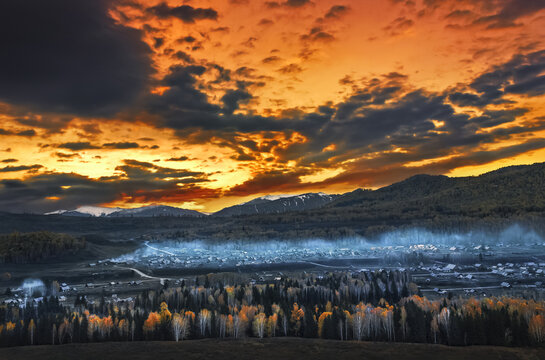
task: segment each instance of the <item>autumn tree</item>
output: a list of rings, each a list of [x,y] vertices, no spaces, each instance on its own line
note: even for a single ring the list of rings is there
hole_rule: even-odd
[[[150,312],[147,319],[145,321],[143,327],[144,332],[149,338],[153,338],[158,327],[160,323],[160,315],[156,312]]]
[[[267,319],[266,315],[263,313],[259,313],[254,317],[253,324],[253,328],[255,336],[262,338],[264,337]]]
[[[529,332],[531,336],[536,343],[541,343],[545,341],[545,317],[541,315],[535,315],[530,319],[529,326]]]
[[[330,311],[323,311],[325,312],[321,313],[318,319],[318,336],[322,338],[324,337],[324,323],[326,319],[331,317],[332,316],[332,312]]]
[[[28,327],[28,331],[30,339],[30,345],[34,345],[34,336],[36,328],[36,326],[34,320],[35,319],[30,319],[30,321]]]
[[[189,325],[189,320],[187,316],[176,313],[175,313],[173,317],[172,318],[172,328],[174,336],[175,341],[177,342],[181,339],[182,340],[186,338],[188,333]]]
[[[203,337],[206,335],[207,330],[210,330],[211,324],[211,312],[207,309],[202,309],[199,313],[197,318],[199,331],[200,331],[200,336]]]

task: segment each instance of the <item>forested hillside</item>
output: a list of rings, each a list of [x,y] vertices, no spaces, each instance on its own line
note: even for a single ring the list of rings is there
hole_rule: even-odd
[[[6,235],[0,235],[0,263],[30,263],[37,262],[52,257],[74,252],[85,247],[85,240],[81,238],[77,238],[66,234],[61,234],[42,231],[41,232],[25,233],[20,233],[16,232]]]
[[[310,210],[322,207],[326,205],[338,197],[340,195],[330,195],[322,193],[305,193],[307,194],[277,198],[272,200],[267,197],[261,197],[245,203],[225,208],[213,214],[215,216],[234,216],[241,215],[264,214],[283,213],[288,212]]]
[[[445,176],[417,175],[395,184],[373,191],[356,191],[345,195],[330,204],[327,208],[355,207],[364,212],[386,211],[419,212],[423,215],[430,213],[443,214],[453,214],[483,216],[510,213],[545,212],[545,164],[541,163],[528,166],[514,166],[504,168],[475,177],[450,178]]]

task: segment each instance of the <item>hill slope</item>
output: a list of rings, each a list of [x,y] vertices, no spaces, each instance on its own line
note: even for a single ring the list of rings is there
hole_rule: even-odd
[[[174,342],[136,342],[72,344],[49,346],[33,346],[4,348],[0,348],[0,358],[15,360],[23,359],[60,360],[77,358],[81,360],[109,359],[134,360],[159,358],[163,360],[178,359],[287,359],[301,360],[344,359],[360,359],[377,360],[381,359],[416,360],[441,359],[445,360],[468,359],[488,360],[497,359],[544,359],[545,350],[538,348],[519,348],[475,346],[467,347],[449,347],[441,345],[364,342],[286,338],[266,338],[261,340],[256,339],[238,340],[219,340],[211,339]]]
[[[246,203],[225,208],[215,213],[214,216],[232,216],[258,214],[275,214],[293,211],[301,211],[319,208],[329,203],[338,197],[338,195],[332,195],[321,193],[308,193],[294,196],[283,196],[279,198],[271,196],[260,197]]]
[[[397,207],[405,210],[441,214],[487,215],[497,213],[545,212],[545,163],[531,165],[507,167],[478,176],[470,177],[451,178],[444,176],[417,175],[395,184],[373,191],[356,191],[345,195],[329,204],[328,208],[339,208],[352,207],[366,212],[375,211],[391,211],[396,212]]]

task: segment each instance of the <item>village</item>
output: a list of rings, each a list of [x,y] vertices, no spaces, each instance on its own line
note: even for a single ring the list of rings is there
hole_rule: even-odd
[[[198,276],[209,274],[233,274],[238,277],[243,277],[250,283],[273,283],[290,274],[301,273],[318,276],[338,271],[346,271],[354,273],[393,270],[407,272],[422,294],[430,298],[449,296],[474,297],[478,298],[503,295],[543,298],[545,294],[545,256],[542,255],[545,243],[522,244],[510,243],[493,245],[471,244],[451,246],[439,244],[390,245],[382,246],[358,242],[351,247],[344,243],[316,241],[299,244],[272,245],[267,243],[214,245],[197,242],[187,244],[159,243],[146,243],[135,252],[115,258],[82,264],[79,269],[74,269],[78,276],[72,277],[56,272],[39,279],[27,279],[22,283],[1,290],[0,302],[24,305],[28,302],[40,302],[45,294],[58,296],[60,302],[70,304],[81,297],[91,302],[104,300],[111,303],[130,302],[138,294],[145,290],[154,290],[166,286],[178,286],[182,283],[195,282]]]

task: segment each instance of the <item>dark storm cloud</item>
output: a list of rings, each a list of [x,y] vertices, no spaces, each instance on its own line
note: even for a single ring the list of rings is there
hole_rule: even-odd
[[[262,61],[262,63],[266,64],[275,63],[282,60],[280,57],[276,56],[271,56],[264,58]]]
[[[90,143],[91,142],[69,142],[61,144],[60,143],[57,147],[62,149],[66,149],[74,151],[86,150],[93,149],[99,149],[99,147]]]
[[[445,19],[464,19],[470,17],[474,15],[472,11],[468,10],[464,10],[456,9],[458,10],[454,10],[445,16]]]
[[[133,198],[143,202],[160,201],[182,202],[202,198],[218,197],[218,191],[201,187],[197,184],[207,181],[205,173],[159,167],[152,164],[133,160],[124,160],[125,165],[120,166],[116,169],[120,175],[95,179],[72,173],[49,173],[32,175],[23,181],[12,179],[0,180],[0,211],[41,213],[61,209],[72,209],[84,205],[96,205],[114,201],[122,196],[130,202]],[[40,169],[41,165],[0,168],[0,172],[9,172]]]
[[[509,123],[515,121],[519,117],[525,114],[530,110],[522,108],[516,108],[518,109],[504,110],[488,110],[484,111],[482,115],[472,118],[472,122],[477,122],[479,127],[484,128],[492,127],[503,124]]]
[[[180,43],[192,43],[196,41],[198,39],[194,38],[196,37],[190,36],[189,35],[178,39],[177,42]]]
[[[414,21],[405,17],[402,16],[395,19],[387,26],[383,28],[390,36],[395,36],[406,30],[410,28],[414,25]]]
[[[213,32],[228,33],[230,31],[229,27],[228,27],[222,26],[224,27],[219,27],[211,29],[212,33]]]
[[[541,95],[545,93],[545,75],[540,75],[542,76],[537,76],[531,79],[524,81],[511,85],[506,86],[505,89],[506,93],[520,94],[532,96],[536,96]]]
[[[494,15],[485,16],[481,17],[474,22],[477,24],[486,24],[489,29],[511,27],[519,25],[515,22],[525,16],[531,15],[545,9],[545,0],[527,0],[523,1],[517,0],[509,0],[501,2],[501,6]]]
[[[231,70],[225,68],[219,65],[214,63],[209,63],[209,67],[217,72],[216,77],[216,79],[212,81],[212,83],[217,84],[219,84],[225,82],[229,82],[231,79]],[[244,75],[239,73],[237,70],[237,75]]]
[[[137,160],[128,159],[124,160],[124,164],[115,168],[125,173],[125,175],[132,179],[149,179],[147,180],[170,178],[177,178],[179,182],[183,178],[190,178],[189,181],[193,183],[209,181],[204,177],[206,173],[192,171],[184,169],[176,169],[163,167],[147,162],[142,162]]]
[[[231,114],[238,109],[240,103],[244,103],[251,99],[252,99],[252,95],[246,90],[242,88],[240,89],[228,89],[222,97],[221,100],[224,105],[224,112],[227,114]]]
[[[303,172],[273,171],[258,174],[251,179],[244,182],[229,189],[225,194],[225,196],[245,196],[249,194],[256,194],[270,191],[271,189],[275,189],[275,191],[280,191],[285,190],[290,191],[299,188],[301,183],[299,176],[306,174]]]
[[[333,5],[325,15],[324,18],[327,19],[338,19],[347,13],[350,9],[348,6],[342,5]]]
[[[474,141],[473,136],[480,126],[488,127],[512,121],[526,113],[525,109],[498,111],[485,111],[483,115],[472,120],[468,114],[456,114],[449,102],[464,93],[453,92],[446,95],[419,90],[407,92],[407,77],[401,74],[386,74],[382,77],[369,80],[349,98],[335,105],[324,106],[311,113],[288,114],[284,117],[274,118],[240,114],[232,115],[233,111],[240,100],[249,98],[250,93],[228,92],[223,100],[224,108],[210,103],[206,95],[197,89],[197,77],[205,73],[206,68],[200,66],[172,67],[162,83],[171,87],[161,96],[152,96],[147,105],[147,111],[155,115],[160,115],[160,126],[181,130],[190,128],[216,131],[219,136],[231,131],[242,132],[271,131],[299,131],[308,137],[313,152],[332,143],[340,143],[340,148],[355,149],[365,146],[382,146],[386,138],[398,140],[400,145],[408,145],[422,136],[426,138],[441,137],[434,133],[435,126],[431,120],[444,121],[447,134],[451,145]],[[482,93],[504,92],[497,89],[508,83],[517,84],[531,84],[542,69],[542,55],[536,53],[517,58],[503,65],[479,76],[470,84],[480,95],[473,94],[467,102],[478,102],[483,97]],[[292,64],[280,70],[287,74],[301,71],[297,64]],[[228,116],[218,116],[223,113]]]
[[[195,61],[190,55],[185,52],[181,51],[178,51],[172,55],[175,58],[179,60],[181,60],[188,64],[192,64],[196,62]]]
[[[54,115],[38,116],[33,115],[25,117],[18,117],[14,120],[18,123],[30,127],[42,129],[49,133],[61,133],[69,124],[73,120],[73,116],[61,115]]]
[[[11,163],[18,162],[18,160],[13,158],[7,158],[9,159],[4,159],[0,161],[0,162],[5,163]]]
[[[235,74],[242,77],[249,78],[254,78],[255,76],[256,69],[245,66],[241,67],[240,67],[235,70]]]
[[[488,105],[493,100],[497,99],[501,94],[500,92],[496,92],[492,98],[488,98],[471,93],[456,91],[449,94],[449,100],[454,104],[461,106],[474,106],[479,107]]]
[[[449,94],[449,99],[455,104],[461,106],[472,106],[481,107],[490,104],[498,104],[508,102],[503,95],[514,94],[528,96],[537,96],[545,94],[545,76],[542,74],[545,69],[545,50],[540,50],[532,53],[515,55],[512,59],[505,63],[494,67],[489,71],[485,72],[474,79],[469,85],[468,91],[461,91],[457,90],[453,91]]]
[[[264,18],[259,21],[258,25],[263,26],[267,26],[272,25],[275,23],[271,20],[266,18]]]
[[[331,109],[336,113],[327,121],[329,111],[324,108],[324,119],[322,127],[313,127],[316,131],[301,131],[304,135],[309,137],[310,141],[277,151],[276,155],[286,159],[297,159],[299,166],[310,166],[315,163],[317,169],[330,166],[329,159],[334,165],[341,161],[372,154],[372,160],[367,160],[360,166],[372,169],[382,169],[375,174],[376,178],[388,176],[387,165],[399,167],[400,175],[407,162],[431,159],[456,153],[471,153],[483,145],[493,144],[499,140],[510,139],[514,136],[531,136],[534,131],[542,131],[545,127],[543,121],[529,121],[523,126],[513,126],[483,133],[480,129],[510,123],[527,114],[526,108],[498,111],[485,110],[482,116],[474,117],[464,114],[457,114],[442,95],[417,91],[410,92],[402,96],[392,96],[388,104],[380,107],[369,106],[376,95],[384,91],[379,87],[372,90],[360,92]],[[351,180],[357,183],[357,177],[349,175],[360,168],[355,166],[346,170],[342,178],[331,179],[332,183]],[[517,147],[518,154],[542,147],[543,142],[529,142],[524,146]],[[332,143],[336,144],[336,149],[328,152],[319,151],[321,148]],[[495,152],[493,161],[508,155],[504,152]],[[444,164],[452,166],[443,172],[464,164],[461,160],[458,166],[452,162]],[[384,152],[403,147],[404,153]],[[432,120],[444,123],[440,128],[436,128]],[[398,178],[390,176],[389,181],[398,181]],[[425,172],[428,168],[422,168],[418,172]],[[481,159],[487,159],[483,151]]]
[[[184,129],[198,127],[202,127],[206,128],[218,122],[218,118],[221,108],[215,104],[210,104],[205,93],[197,89],[197,83],[196,76],[202,75],[206,71],[206,67],[191,65],[189,66],[177,66],[171,67],[170,71],[163,80],[163,84],[170,88],[161,95],[149,95],[144,104],[144,110],[152,115],[159,116],[157,125],[160,127],[166,127],[176,129]]]
[[[125,149],[129,149],[142,148],[142,146],[135,142],[117,142],[105,143],[101,145],[92,144],[91,142],[69,142],[65,143],[59,144],[55,147],[62,149],[65,149],[75,151],[85,150],[100,149],[118,149],[122,150]]]
[[[60,152],[56,152],[55,155],[57,157],[60,159],[69,159],[73,158],[80,157],[79,154],[75,153],[68,153],[70,154]]]
[[[31,130],[25,130],[17,131],[7,130],[0,128],[0,136],[4,135],[5,136],[13,136],[32,137],[36,135],[36,134],[35,130],[29,129]]]
[[[72,173],[73,174],[43,174],[31,177],[24,181],[14,180],[4,180],[0,181],[0,209],[4,211],[17,212],[30,212],[41,213],[55,210],[63,208],[73,209],[81,205],[94,204],[98,204],[115,200],[122,189],[115,185],[108,184],[104,181],[95,181],[86,177]],[[62,199],[59,201],[51,201],[46,198],[55,196]]]
[[[299,177],[326,168],[337,168],[343,161],[364,158],[368,160],[350,163],[342,174],[329,180],[329,184],[344,182],[377,184],[381,181],[394,181],[414,171],[422,172],[429,171],[446,172],[463,165],[463,161],[479,164],[541,148],[543,142],[528,140],[534,133],[545,129],[545,121],[528,118],[528,109],[514,107],[503,110],[487,110],[487,105],[506,101],[503,95],[519,93],[529,96],[543,93],[539,84],[545,64],[543,52],[519,55],[504,64],[494,67],[478,76],[467,87],[441,93],[415,89],[404,74],[392,73],[351,83],[352,95],[337,104],[330,103],[307,113],[299,109],[292,109],[277,117],[271,117],[235,112],[240,102],[248,100],[251,94],[241,82],[239,89],[228,91],[218,104],[212,104],[202,90],[205,72],[232,73],[227,69],[218,70],[212,63],[202,66],[173,66],[159,85],[170,87],[161,95],[150,95],[142,101],[143,109],[156,127],[172,129],[186,141],[197,143],[215,143],[233,150],[233,160],[248,161],[262,158],[264,152],[272,154],[277,166],[282,167],[290,161],[297,162],[297,171],[285,170],[259,175],[229,192],[237,195],[288,189],[287,181],[291,181],[296,189],[308,186],[300,183]],[[282,133],[287,140],[294,133],[300,133],[307,140],[288,144],[271,141],[261,147],[252,141],[240,141],[240,134]],[[151,164],[126,164],[118,168],[134,179],[169,176],[169,172]],[[454,155],[455,161],[435,161],[433,166],[406,168],[404,164]],[[497,145],[499,140],[511,140],[524,144],[499,151],[482,151],[488,146]],[[452,104],[477,106],[480,111],[478,116],[471,113],[457,113]],[[303,71],[296,63],[281,70],[288,75]],[[232,81],[230,76],[221,79],[222,83]],[[358,174],[368,178],[357,181]],[[335,147],[322,151],[333,143]],[[499,125],[507,125],[498,129],[493,128]],[[232,75],[241,76],[236,70]],[[480,155],[471,157],[472,152]]]
[[[323,30],[323,28],[319,26],[315,27],[314,27],[306,34],[300,35],[300,39],[304,41],[319,42],[319,41],[326,42],[332,41],[336,38],[331,34]]]
[[[210,8],[195,8],[188,5],[184,5],[172,7],[167,4],[163,2],[158,5],[148,8],[147,12],[156,16],[159,18],[165,18],[172,17],[177,18],[182,21],[186,23],[193,23],[197,20],[209,19],[212,20],[217,20],[218,14],[214,9]]]
[[[294,74],[301,73],[303,70],[303,68],[297,64],[293,63],[282,67],[277,70],[279,73],[286,74]]]
[[[111,3],[105,0],[16,0],[0,1],[0,46],[4,55],[0,57],[0,100],[40,111],[60,112],[84,115],[110,115],[130,105],[147,87],[148,78],[152,71],[149,47],[143,42],[139,31],[118,25],[108,16],[108,7]]]
[[[265,5],[270,8],[275,9],[273,8],[278,8],[283,6],[293,8],[299,8],[312,3],[310,0],[287,0],[283,2],[270,1],[266,2],[265,1]]]
[[[325,156],[328,157],[332,154],[322,153],[321,149],[329,144],[334,143],[337,147],[334,153],[345,156],[352,156],[389,150],[399,147],[407,147],[412,146],[419,141],[425,141],[437,135],[431,132],[436,128],[431,120],[444,121],[448,123],[456,123],[458,118],[451,106],[445,103],[442,96],[428,94],[422,91],[412,91],[380,107],[372,106],[376,95],[372,93],[365,93],[355,95],[336,107],[334,115],[330,115],[326,108],[320,119],[323,124],[312,136],[310,142],[300,146],[306,158],[305,162],[314,162]],[[383,89],[376,87],[375,91],[379,97]],[[294,156],[288,153],[288,157]]]
[[[23,171],[36,170],[41,168],[44,166],[37,164],[33,164],[35,165],[30,165],[12,166],[8,166],[1,168],[0,167],[0,172],[14,172]]]
[[[284,2],[284,5],[292,7],[300,7],[311,3],[311,1],[309,0],[288,0]]]
[[[159,37],[155,37],[154,40],[154,48],[156,48],[156,49],[161,47],[164,43],[164,38]]]
[[[163,128],[170,128],[178,131],[178,134],[187,140],[191,140],[188,136],[198,136],[199,131],[205,131],[216,132],[217,136],[222,137],[224,132],[235,131],[251,132],[269,129],[281,131],[286,128],[284,123],[273,118],[235,114],[231,114],[241,101],[245,101],[249,99],[248,95],[243,92],[247,91],[242,87],[243,83],[239,83],[239,91],[233,92],[227,92],[227,96],[222,103],[223,107],[209,102],[207,95],[198,88],[197,78],[207,70],[204,66],[175,66],[171,68],[169,74],[163,79],[162,84],[170,88],[161,95],[151,95],[144,101],[142,110],[154,117],[154,125]],[[200,140],[204,141],[209,140],[214,134],[209,134]]]
[[[18,136],[22,136],[31,137],[35,136],[36,134],[35,130],[29,129],[31,130],[26,130],[18,132],[17,133],[16,135]]]
[[[112,143],[106,143],[102,145],[102,148],[111,149],[133,149],[142,147],[137,143],[133,142],[114,142]]]
[[[433,174],[437,175],[446,173],[455,168],[465,166],[476,166],[486,164],[497,160],[511,157],[526,153],[530,151],[541,149],[545,147],[545,140],[541,139],[534,139],[515,145],[503,147],[494,150],[482,151],[476,151],[460,155],[447,159],[418,166],[407,167],[400,161],[388,160],[389,155],[385,155],[384,162],[363,160],[355,163],[342,174],[326,180],[322,183],[323,187],[329,184],[342,183],[358,184],[361,186],[371,186],[384,185],[403,180],[411,176],[419,174]]]
[[[492,71],[484,73],[471,83],[471,87],[478,91],[486,93],[498,91],[503,89],[506,93],[522,93],[524,89],[530,95],[540,95],[544,93],[542,82],[543,76],[539,76],[545,69],[545,49],[525,55],[517,55],[511,60],[506,63],[496,67]]]
[[[185,156],[179,156],[181,157],[171,158],[167,159],[167,161],[185,161],[189,160],[189,157]]]

